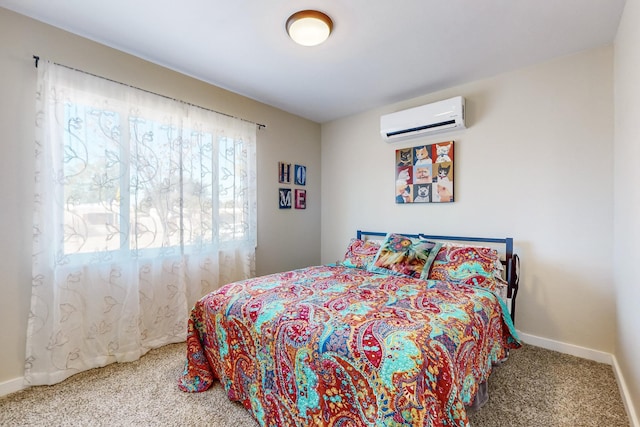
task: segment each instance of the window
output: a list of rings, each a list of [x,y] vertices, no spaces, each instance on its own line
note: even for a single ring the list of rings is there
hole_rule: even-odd
[[[73,255],[117,251],[130,254],[170,252],[209,245],[254,241],[250,204],[251,198],[249,175],[255,166],[251,164],[250,148],[243,139],[212,131],[198,123],[175,123],[175,119],[155,111],[147,118],[138,111],[106,109],[80,103],[66,102],[64,108],[63,191],[62,202],[64,221],[64,255]]]

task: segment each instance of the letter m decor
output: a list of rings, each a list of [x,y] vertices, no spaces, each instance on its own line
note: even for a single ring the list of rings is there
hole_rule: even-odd
[[[279,191],[279,208],[282,209],[290,209],[292,206],[292,204],[291,189],[287,188],[280,188]]]

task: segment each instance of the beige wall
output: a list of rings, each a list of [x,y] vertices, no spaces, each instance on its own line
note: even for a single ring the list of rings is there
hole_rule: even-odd
[[[0,387],[23,375],[26,324],[29,310],[31,275],[31,226],[33,168],[32,164],[36,69],[31,56],[35,54],[60,63],[205,107],[267,125],[266,129],[258,131],[258,243],[256,267],[258,275],[320,263],[319,241],[320,237],[320,125],[155,65],[0,8],[0,202],[0,273]],[[277,161],[284,161],[307,165],[308,206],[306,210],[279,211],[278,205]]]
[[[615,354],[626,381],[635,411],[640,410],[640,283],[638,272],[640,261],[640,249],[638,245],[640,238],[640,192],[638,188],[640,179],[640,0],[627,0],[615,44],[614,74],[615,78],[615,193],[614,234],[615,238],[614,265],[617,300],[617,338]]]
[[[527,334],[610,353],[614,351],[615,323],[615,300],[612,265],[613,234],[613,48],[605,47],[421,97],[324,124],[322,130],[322,262],[329,262],[339,258],[356,229],[493,237],[513,237],[522,262],[522,273],[516,327]],[[396,205],[394,201],[394,153],[395,149],[455,139],[455,202],[451,204],[430,204]],[[447,135],[390,144],[382,141],[379,134],[379,115],[458,95],[466,97],[468,129]]]

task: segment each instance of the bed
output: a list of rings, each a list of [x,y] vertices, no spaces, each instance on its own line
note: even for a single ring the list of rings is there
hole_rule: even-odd
[[[205,391],[218,379],[231,400],[241,402],[261,426],[468,426],[467,408],[481,406],[488,378],[494,366],[506,360],[510,350],[520,347],[513,320],[517,290],[517,257],[513,253],[513,239],[492,239],[358,231],[347,247],[344,257],[336,263],[283,272],[231,283],[203,297],[193,307],[188,324],[186,365],[179,382],[180,389],[191,392]],[[503,245],[504,252],[487,245]]]

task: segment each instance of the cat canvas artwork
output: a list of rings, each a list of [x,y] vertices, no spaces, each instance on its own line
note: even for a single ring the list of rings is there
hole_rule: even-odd
[[[425,184],[432,183],[432,165],[430,164],[429,165],[419,166],[414,167],[415,184]]]
[[[396,182],[397,185],[406,185],[412,183],[413,183],[413,171],[411,167],[403,167],[399,166],[397,169]]]
[[[437,143],[398,149],[395,154],[395,197],[396,203],[408,204],[413,203],[445,203],[454,201],[454,141],[446,141]]]
[[[404,166],[408,166],[413,164],[413,160],[412,153],[411,149],[402,149],[396,151],[396,165],[399,167]]]
[[[444,180],[449,180],[449,174],[451,170],[451,166],[449,161],[447,166],[444,163],[438,164],[437,181]]]
[[[436,145],[436,155],[437,153],[436,163],[448,162],[452,161],[450,155],[449,157],[449,153],[451,149],[453,142],[442,144],[443,143],[437,144]]]
[[[414,147],[415,166],[419,166],[432,164],[432,160],[429,151],[428,146],[422,146],[418,147]]]
[[[427,203],[431,201],[430,195],[431,189],[431,184],[424,184],[420,185],[414,185],[414,197],[413,201],[416,203]]]

